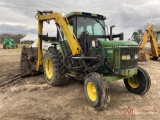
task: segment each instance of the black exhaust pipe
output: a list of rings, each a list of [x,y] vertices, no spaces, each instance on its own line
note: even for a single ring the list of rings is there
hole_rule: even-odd
[[[113,40],[112,35],[112,30],[114,26],[115,28],[115,25],[112,25],[110,28],[110,40]]]

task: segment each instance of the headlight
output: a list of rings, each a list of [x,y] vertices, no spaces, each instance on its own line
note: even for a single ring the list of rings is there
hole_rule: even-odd
[[[131,55],[122,55],[122,60],[127,60],[131,59]]]
[[[138,55],[135,55],[135,59],[138,59]]]

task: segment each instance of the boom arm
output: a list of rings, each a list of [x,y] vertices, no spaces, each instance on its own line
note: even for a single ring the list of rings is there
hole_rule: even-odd
[[[140,49],[143,49],[145,46],[150,37],[152,32],[154,28],[154,25],[152,24],[150,25],[149,25],[145,31],[145,32],[140,43]]]
[[[61,13],[55,13],[51,11],[46,11],[42,12],[38,11],[37,16],[38,14],[38,34],[40,37],[40,35],[44,34],[42,33],[43,25],[43,21],[45,21],[54,20],[57,25],[58,23],[58,25],[61,29],[68,42],[70,48],[73,56],[77,54],[80,54],[81,52],[81,48],[73,32],[70,28],[70,26],[68,22],[67,18],[63,17]],[[39,70],[39,66],[43,65],[42,64],[42,42],[39,36],[39,38],[38,39],[38,57],[37,66],[37,70]]]
[[[145,46],[148,40],[150,39],[150,41],[152,52],[153,55],[158,56],[158,45],[156,39],[156,35],[154,31],[153,33],[154,25],[152,24],[150,25],[149,25],[145,31],[145,32],[139,45],[140,47],[140,53],[141,51]]]

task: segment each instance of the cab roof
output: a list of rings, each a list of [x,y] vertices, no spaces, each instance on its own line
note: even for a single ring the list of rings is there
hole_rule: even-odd
[[[94,17],[105,20],[107,18],[105,16],[98,14],[93,13],[81,12],[72,12],[70,13],[65,15],[65,17],[68,17],[66,18],[76,16],[81,16]]]

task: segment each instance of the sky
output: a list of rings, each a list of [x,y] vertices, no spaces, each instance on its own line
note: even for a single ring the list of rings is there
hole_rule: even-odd
[[[61,12],[59,13],[66,14],[75,11],[89,12],[94,13],[101,14],[107,17],[106,21],[105,22],[108,27],[112,25],[114,25],[117,27],[113,28],[113,33],[116,34],[123,32],[124,34],[125,39],[127,39],[131,37],[133,32],[139,29],[145,29],[147,23],[160,24],[160,12],[159,8],[160,4],[160,0],[0,0],[0,33],[10,33],[15,34],[19,33],[26,34],[29,32],[32,33],[37,34],[37,21],[35,17],[37,10],[43,11],[44,10],[51,10],[55,12]],[[55,25],[54,24],[50,24],[50,25],[45,24],[46,28],[44,29],[44,33],[49,32],[50,34],[55,35],[56,31]]]

